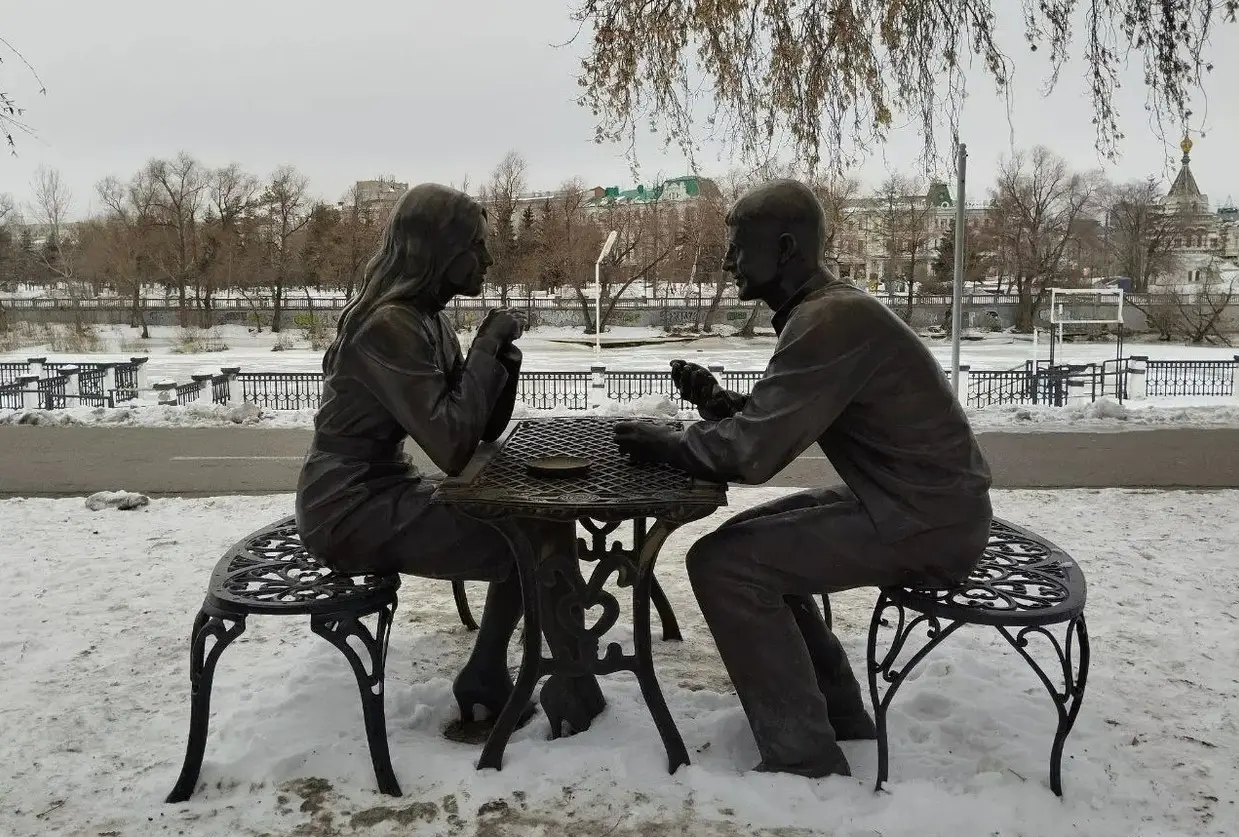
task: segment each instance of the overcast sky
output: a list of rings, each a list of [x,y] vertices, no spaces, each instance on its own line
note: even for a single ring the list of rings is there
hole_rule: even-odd
[[[58,168],[74,193],[74,216],[91,210],[95,183],[109,173],[128,178],[147,158],[187,151],[212,166],[235,161],[260,175],[290,163],[310,176],[312,192],[334,202],[354,180],[390,174],[401,180],[479,183],[510,148],[528,159],[530,188],[549,189],[578,174],[590,185],[628,185],[632,179],[621,148],[593,144],[591,114],[575,104],[577,60],[587,43],[556,49],[576,31],[569,14],[575,0],[229,0],[191,4],[164,0],[8,0],[2,34],[34,64],[48,90],[45,97],[8,54],[0,68],[0,81],[24,103],[38,138],[18,135],[18,156],[0,158],[0,190],[29,201],[33,174],[40,164]],[[1054,95],[1042,99],[1045,63],[1020,47],[1019,16],[1012,16],[1004,41],[1018,51],[1013,126],[1016,147],[1048,144],[1079,168],[1099,166],[1080,61],[1072,62]],[[1239,95],[1222,80],[1239,78],[1239,25],[1224,25],[1216,31],[1210,56],[1216,65],[1193,127],[1208,132],[1193,152],[1193,170],[1215,207],[1231,196],[1239,202]],[[1003,105],[983,83],[972,83],[962,133],[969,147],[970,200],[983,197],[1000,157],[1010,153],[1012,136]],[[1167,174],[1169,151],[1148,127],[1140,70],[1133,66],[1119,95],[1126,135],[1121,160],[1107,171],[1116,180]],[[872,186],[890,170],[911,170],[921,140],[912,127],[900,131],[858,174]],[[642,178],[686,173],[686,160],[651,141],[642,154]],[[708,148],[698,161],[704,175],[733,167]]]

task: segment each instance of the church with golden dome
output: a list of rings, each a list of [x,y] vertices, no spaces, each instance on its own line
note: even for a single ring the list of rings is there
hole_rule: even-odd
[[[1182,152],[1181,165],[1176,177],[1162,201],[1163,210],[1178,216],[1172,253],[1177,257],[1175,268],[1171,274],[1161,278],[1161,284],[1174,285],[1217,282],[1222,274],[1230,274],[1239,259],[1239,213],[1232,207],[1225,207],[1218,211],[1212,209],[1208,195],[1201,192],[1191,168],[1191,153],[1194,146],[1190,136],[1185,136],[1179,146]]]

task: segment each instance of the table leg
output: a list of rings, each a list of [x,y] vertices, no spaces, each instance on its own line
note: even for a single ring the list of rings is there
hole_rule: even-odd
[[[633,586],[635,672],[645,701],[662,739],[667,753],[669,773],[674,773],[680,766],[689,764],[690,760],[685,745],[667,705],[656,676],[652,656],[652,641],[650,620],[651,596],[654,584],[654,567],[659,550],[669,534],[677,528],[677,524],[659,520],[647,531],[646,520],[636,521],[634,536],[634,550],[637,556],[637,579]]]
[[[521,586],[524,615],[523,648],[522,660],[512,693],[496,721],[477,764],[478,769],[492,768],[497,770],[501,769],[506,746],[532,696],[543,670],[540,586],[536,577],[537,553],[527,533],[517,526],[500,526],[515,556]]]
[[[652,583],[651,595],[653,604],[658,613],[662,629],[662,637],[664,641],[682,641],[683,637],[671,604],[657,579],[653,578]]]
[[[553,656],[548,667],[550,675],[542,689],[542,706],[551,724],[551,738],[560,737],[566,724],[570,734],[586,731],[605,707],[605,699],[598,683],[598,649],[601,638],[618,620],[619,606],[613,595],[604,589],[611,570],[605,557],[596,564],[587,583],[582,575],[574,522],[541,526],[542,552],[538,567],[544,629]],[[592,626],[587,625],[588,612],[593,608],[601,608],[602,613]]]
[[[687,750],[668,708],[657,679],[652,658],[651,610],[655,584],[654,565],[662,544],[678,524],[660,520],[649,526],[644,518],[634,524],[634,551],[629,555],[602,555],[586,581],[580,571],[573,524],[501,527],[516,555],[525,612],[524,655],[512,695],[501,713],[478,761],[478,768],[501,768],[504,749],[541,676],[550,674],[542,692],[543,709],[552,723],[552,737],[558,737],[557,720],[567,720],[575,733],[584,730],[605,705],[596,677],[618,671],[633,671],[666,750],[670,772],[690,763]],[[602,658],[598,653],[601,637],[615,625],[619,615],[618,600],[604,587],[612,575],[636,564],[633,586],[634,655],[625,655],[617,642],[611,644]],[[586,611],[598,607],[603,611],[593,625],[586,625]],[[542,656],[543,629],[553,656]],[[555,709],[547,703],[556,700]]]

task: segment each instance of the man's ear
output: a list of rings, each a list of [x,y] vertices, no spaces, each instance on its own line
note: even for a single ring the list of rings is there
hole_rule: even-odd
[[[780,266],[787,264],[795,257],[799,249],[798,244],[794,236],[790,233],[784,232],[779,237],[777,245],[777,259]]]

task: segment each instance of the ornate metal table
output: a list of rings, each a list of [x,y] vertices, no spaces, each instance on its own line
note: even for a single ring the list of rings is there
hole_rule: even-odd
[[[623,670],[634,673],[667,751],[670,772],[689,762],[687,751],[667,707],[654,672],[651,651],[650,609],[654,583],[654,564],[664,540],[680,525],[707,516],[726,503],[726,485],[704,482],[664,465],[634,464],[614,445],[613,428],[618,419],[586,417],[518,421],[501,441],[483,449],[462,475],[443,482],[434,499],[455,505],[472,516],[498,523],[517,556],[524,601],[525,621],[523,657],[513,695],[498,718],[477,766],[500,769],[505,746],[538,681],[545,675],[608,674]],[[631,586],[634,627],[634,654],[627,655],[616,642],[599,655],[599,639],[617,622],[620,605],[604,585],[615,574],[620,587]],[[572,456],[590,459],[590,473],[580,477],[548,478],[531,475],[526,463],[543,456]],[[562,627],[572,633],[577,654],[542,656],[542,619],[548,605]],[[561,579],[581,578],[579,560],[595,562],[587,581],[557,602],[541,600]],[[625,521],[633,521],[632,548],[610,537]],[[592,626],[582,624],[584,612],[600,607],[602,614]],[[576,538],[575,527],[578,522],[591,534],[590,542]],[[560,537],[545,537],[545,533],[561,526]],[[562,543],[575,544],[574,551],[555,548]]]

